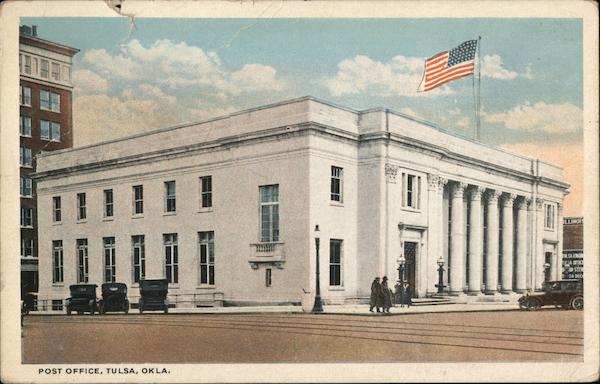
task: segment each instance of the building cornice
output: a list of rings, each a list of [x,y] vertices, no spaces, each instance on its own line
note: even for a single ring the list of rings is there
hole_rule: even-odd
[[[73,86],[65,85],[47,81],[27,76],[28,75],[21,74],[20,76],[20,80],[38,84],[54,88],[57,88],[72,92],[73,90]]]
[[[67,55],[72,57],[81,50],[71,47],[50,41],[38,38],[38,37],[20,35],[20,39],[19,40],[21,44],[37,47],[43,49],[62,54]]]

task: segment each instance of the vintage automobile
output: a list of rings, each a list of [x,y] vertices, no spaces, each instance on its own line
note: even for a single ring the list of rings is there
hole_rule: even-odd
[[[97,286],[96,284],[78,284],[69,286],[71,297],[66,299],[66,303],[67,315],[71,315],[74,310],[78,314],[82,314],[85,312],[89,312],[92,316],[97,310],[96,290]]]
[[[140,298],[138,306],[140,314],[141,313],[146,310],[162,310],[166,313],[168,313],[168,301],[167,297],[168,291],[168,281],[165,279],[153,279],[151,280],[140,280],[139,284],[140,294]]]
[[[126,315],[129,311],[129,301],[127,298],[127,286],[123,283],[105,283],[101,285],[102,294],[102,298],[98,304],[100,314],[104,314],[107,312],[125,312]]]
[[[545,282],[542,287],[542,291],[528,293],[519,298],[519,305],[520,309],[529,310],[536,310],[544,306],[552,305],[566,309],[582,310],[584,305],[583,292],[583,281],[576,279],[567,279],[563,280]]]

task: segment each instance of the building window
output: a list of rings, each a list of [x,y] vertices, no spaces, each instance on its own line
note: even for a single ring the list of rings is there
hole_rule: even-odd
[[[411,175],[413,174],[402,173],[402,206],[406,208],[420,209],[421,180],[421,176]]]
[[[141,214],[143,214],[143,187],[142,185],[132,186],[133,192],[133,211],[134,215]]]
[[[342,286],[343,284],[342,274],[343,270],[342,265],[342,240],[330,239],[330,281],[329,286]]]
[[[201,191],[201,208],[207,208],[212,207],[212,176],[206,176],[200,177]]]
[[[21,176],[20,179],[20,195],[23,197],[31,197],[32,195],[32,179],[27,176]]]
[[[25,147],[21,146],[20,149],[20,165],[26,167],[31,167],[32,165],[32,153],[30,148]]]
[[[27,74],[31,74],[31,56],[27,55],[23,55],[24,59],[24,73]]]
[[[24,106],[31,106],[31,88],[29,87],[24,86],[20,86],[20,104]]]
[[[259,186],[260,199],[261,231],[261,242],[274,242],[279,241],[279,220],[278,185]]]
[[[103,237],[104,253],[104,271],[105,269],[104,278],[104,282],[116,282],[116,260],[115,237]]]
[[[176,210],[176,186],[175,181],[169,181],[164,183],[165,187],[165,212],[175,212]]]
[[[51,63],[51,67],[52,71],[51,70],[52,79],[57,80],[55,81],[60,81],[60,65],[57,63]]]
[[[60,95],[55,93],[46,91],[44,90],[40,90],[40,109],[48,110],[56,112],[60,112]]]
[[[38,74],[38,60],[37,58],[33,58],[33,65],[32,70],[33,74]]]
[[[63,309],[63,301],[60,299],[52,299],[52,310],[57,311],[62,311]]]
[[[132,247],[133,269],[133,282],[137,283],[145,278],[145,239],[144,235],[137,235],[132,237]]]
[[[200,247],[199,249],[200,281],[200,285],[214,285],[214,232],[199,232],[199,243]]]
[[[52,242],[53,256],[53,283],[63,283],[63,247],[62,240],[56,240]]]
[[[40,120],[40,138],[45,140],[56,141],[60,141],[60,124],[55,122],[51,122],[44,120]]]
[[[42,78],[48,78],[49,76],[49,64],[48,60],[41,59],[40,63],[41,65],[41,67],[40,74]]]
[[[62,75],[63,81],[70,81],[70,67],[66,66],[62,66]]]
[[[77,220],[85,220],[86,218],[86,194],[84,193],[78,193],[77,196]]]
[[[27,137],[31,137],[31,117],[29,116],[25,116],[21,115],[20,118],[20,135],[23,136]]]
[[[23,238],[21,240],[21,256],[24,257],[33,257],[33,239],[29,239]]]
[[[331,169],[331,201],[342,202],[343,194],[343,168],[332,166]]]
[[[545,229],[549,229],[550,230],[554,229],[555,206],[551,204],[546,204],[545,207]]]
[[[267,287],[271,287],[272,285],[272,269],[270,268],[266,268],[265,271],[265,286]]]
[[[165,255],[165,272],[166,278],[170,284],[178,284],[178,253],[177,234],[163,234],[164,241]]]
[[[32,217],[33,211],[33,209],[31,208],[22,207],[21,210],[21,226],[24,227],[33,227]]]
[[[112,189],[108,189],[103,191],[104,195],[104,217],[113,217],[113,205],[114,207],[113,198],[113,191]]]
[[[89,266],[88,263],[88,243],[87,239],[76,239],[77,252],[77,256],[78,272],[77,283],[88,283]]]
[[[60,222],[61,220],[61,197],[59,196],[54,196],[53,199],[53,222]]]

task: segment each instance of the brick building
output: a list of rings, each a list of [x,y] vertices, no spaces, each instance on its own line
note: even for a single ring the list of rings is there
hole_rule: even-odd
[[[39,38],[36,26],[21,26],[19,44],[20,98],[20,171],[21,239],[21,293],[38,291],[38,269],[37,200],[36,185],[30,175],[36,171],[37,156],[43,151],[50,151],[73,147],[72,122],[72,87],[71,74],[72,58],[78,51],[77,49]]]

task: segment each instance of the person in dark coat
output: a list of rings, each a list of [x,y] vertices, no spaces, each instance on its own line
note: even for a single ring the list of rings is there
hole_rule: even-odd
[[[371,312],[373,312],[373,308],[376,307],[377,312],[380,312],[380,308],[382,307],[383,303],[383,293],[379,277],[376,277],[373,282],[371,286],[370,309]]]
[[[390,288],[388,286],[388,280],[386,276],[384,276],[381,285],[382,290],[383,294],[383,312],[386,313],[390,313],[390,309],[392,306],[392,292]]]
[[[401,303],[401,307],[405,307],[403,306],[405,305],[409,308],[412,303],[412,291],[410,286],[408,282],[404,282],[401,292],[402,296]]]

